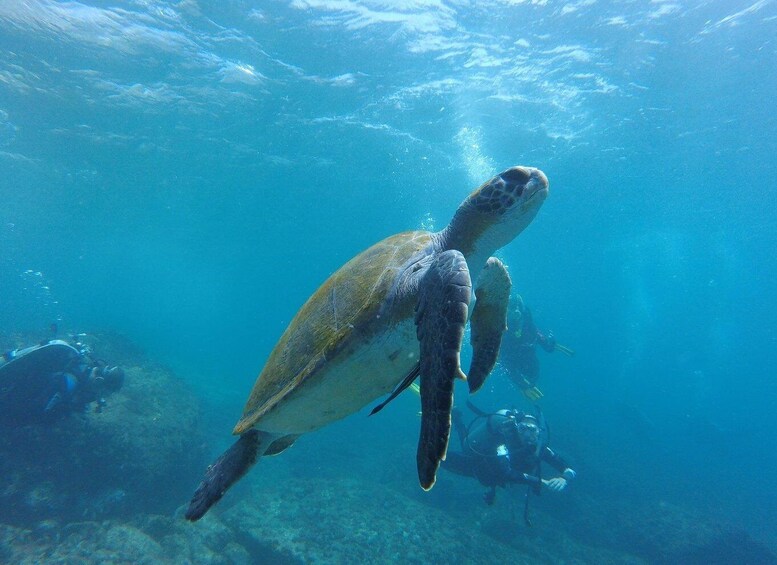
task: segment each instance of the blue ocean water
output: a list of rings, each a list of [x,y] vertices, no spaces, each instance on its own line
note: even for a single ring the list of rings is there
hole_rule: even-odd
[[[214,456],[224,447],[256,375],[288,322],[311,293],[344,262],[382,237],[408,229],[443,228],[470,190],[509,165],[539,166],[549,177],[551,194],[532,225],[499,255],[509,266],[515,288],[532,307],[536,321],[577,352],[573,359],[542,356],[543,409],[581,472],[577,503],[635,497],[703,510],[712,518],[741,527],[777,552],[777,499],[774,409],[777,332],[775,328],[777,125],[773,94],[777,88],[777,3],[771,0],[671,2],[370,0],[53,2],[0,2],[0,331],[46,333],[51,322],[76,331],[114,331],[126,336],[182,377],[201,399]],[[348,458],[405,451],[408,484],[416,481],[412,463],[417,426],[411,400],[401,399],[378,417],[354,416],[296,446],[293,456],[304,460],[306,448],[337,451],[343,436],[355,438],[353,450],[331,462],[347,469]],[[498,369],[476,400],[490,409],[523,402]]]

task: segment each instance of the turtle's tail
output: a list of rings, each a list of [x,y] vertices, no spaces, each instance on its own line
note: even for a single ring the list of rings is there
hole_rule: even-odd
[[[194,494],[185,515],[187,520],[198,521],[215,503],[219,501],[228,489],[244,475],[258,461],[260,442],[262,436],[258,430],[252,429],[242,434],[238,440],[211,465],[207,469],[204,477]]]

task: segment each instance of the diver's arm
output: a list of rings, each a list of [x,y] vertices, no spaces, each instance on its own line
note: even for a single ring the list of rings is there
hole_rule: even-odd
[[[506,483],[528,484],[533,485],[537,488],[539,488],[541,483],[540,478],[537,476],[525,473],[513,467],[509,454],[505,453],[496,457],[495,465],[499,468],[499,474]]]
[[[541,456],[542,461],[546,462],[558,471],[562,472],[569,467],[566,461],[557,453],[552,450],[547,446],[542,449]]]
[[[531,485],[538,489],[540,488],[541,481],[540,477],[521,472],[512,468],[510,468],[505,471],[506,482],[518,484],[524,484]]]
[[[514,469],[509,463],[509,461],[505,461],[507,467],[505,470],[504,474],[506,482],[513,484],[525,484],[529,486],[535,494],[539,494],[543,485],[543,482],[539,476],[526,473]],[[498,459],[508,459],[503,456]]]
[[[43,408],[43,413],[51,413],[55,410],[59,411],[63,409],[63,405],[68,404],[72,399],[72,391],[75,385],[75,379],[71,374],[64,372],[57,372],[49,375],[49,390],[52,392]]]
[[[542,451],[541,456],[542,460],[546,462],[556,469],[562,475],[548,480],[543,480],[543,484],[550,489],[556,491],[562,491],[567,485],[567,483],[576,477],[576,473],[559,454],[556,453],[547,446]]]
[[[49,413],[62,403],[62,398],[59,392],[55,392],[49,399],[46,404],[43,410],[44,413]]]

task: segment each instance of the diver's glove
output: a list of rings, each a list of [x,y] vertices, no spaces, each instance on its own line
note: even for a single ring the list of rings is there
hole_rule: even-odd
[[[561,477],[557,477],[552,479],[547,480],[543,479],[542,481],[545,486],[550,490],[555,492],[559,492],[565,489],[567,485],[567,479]]]
[[[562,474],[563,478],[569,481],[573,480],[576,476],[576,472],[572,469],[570,468],[566,468],[563,472]]]

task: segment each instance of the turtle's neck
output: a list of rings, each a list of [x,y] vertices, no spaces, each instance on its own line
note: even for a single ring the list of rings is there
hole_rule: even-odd
[[[441,250],[448,250],[455,249],[462,252],[470,268],[475,271],[472,275],[474,279],[485,264],[488,258],[497,250],[511,241],[517,234],[507,225],[493,222],[493,215],[483,213],[470,206],[465,202],[457,211],[448,226],[436,234]]]

